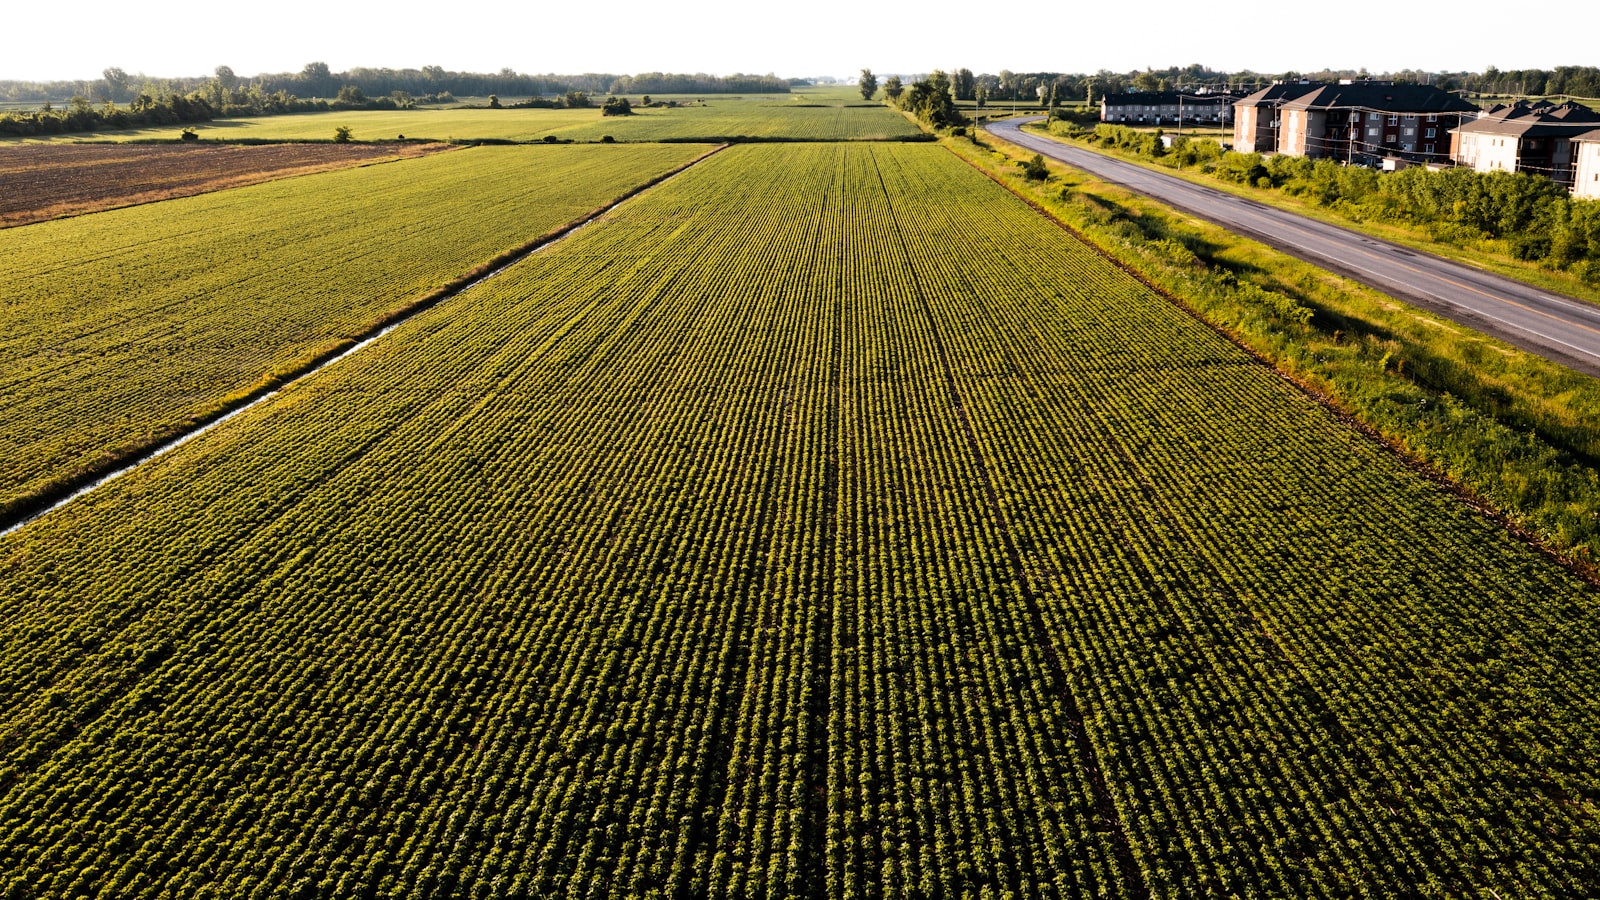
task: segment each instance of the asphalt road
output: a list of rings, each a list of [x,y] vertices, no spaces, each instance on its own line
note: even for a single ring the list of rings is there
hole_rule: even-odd
[[[1600,375],[1600,307],[1448,260],[1274,208],[1097,153],[1021,131],[1020,125],[1035,118],[998,121],[986,127],[996,136],[1146,196],[1374,288],[1390,296],[1437,313],[1456,322],[1591,375]]]

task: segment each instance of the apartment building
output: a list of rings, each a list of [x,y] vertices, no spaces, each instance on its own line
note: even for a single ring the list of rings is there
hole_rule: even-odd
[[[1450,161],[1450,132],[1479,111],[1477,107],[1455,95],[1429,85],[1382,82],[1354,82],[1322,86],[1281,103],[1277,153],[1371,164],[1391,157],[1421,163]]]
[[[1520,102],[1498,105],[1453,130],[1452,157],[1457,164],[1482,172],[1500,171],[1527,172],[1544,175],[1565,186],[1574,187],[1574,139],[1600,126],[1600,115],[1586,107],[1570,102],[1558,104],[1547,101]]]

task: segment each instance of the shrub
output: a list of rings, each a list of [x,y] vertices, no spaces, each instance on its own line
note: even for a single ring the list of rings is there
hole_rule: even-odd
[[[352,139],[353,134],[352,129],[348,126],[338,126],[335,130],[333,139],[335,143],[349,143]]]

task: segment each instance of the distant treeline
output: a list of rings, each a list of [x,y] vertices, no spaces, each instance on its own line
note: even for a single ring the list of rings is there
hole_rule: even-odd
[[[82,96],[74,96],[64,107],[56,108],[47,100],[39,110],[0,113],[0,136],[23,137],[204,122],[219,116],[270,115],[338,109],[395,109],[412,107],[415,101],[401,91],[385,97],[369,98],[358,88],[348,84],[340,89],[335,100],[302,99],[282,90],[267,95],[258,85],[229,89],[214,83],[185,95],[170,93],[153,96],[142,92],[124,106],[108,99],[98,106]]]
[[[786,93],[790,91],[791,81],[771,75],[754,75],[736,74],[728,76],[673,74],[652,72],[619,77],[610,84],[609,91],[615,94],[644,94],[763,93]]]
[[[169,95],[157,99],[142,94],[130,106],[118,107],[112,102],[98,108],[82,97],[77,97],[64,108],[56,109],[47,102],[42,110],[0,113],[0,136],[25,137],[68,133],[202,122],[211,120],[216,112],[204,98]]]
[[[591,94],[624,93],[758,93],[789,92],[792,81],[772,75],[730,75],[643,73],[633,76],[599,73],[575,75],[530,75],[505,68],[493,74],[448,71],[438,66],[405,69],[357,68],[335,73],[323,62],[311,62],[298,72],[261,74],[250,78],[238,77],[229,66],[218,66],[212,76],[181,78],[155,78],[129,74],[117,67],[105,69],[100,79],[44,82],[0,81],[0,100],[15,102],[63,102],[75,96],[93,102],[130,103],[141,94],[155,98],[199,94],[211,100],[218,114],[225,114],[229,93],[239,95],[232,105],[259,107],[266,101],[247,98],[269,98],[279,94],[295,98],[335,98],[342,89],[353,86],[369,98],[402,94],[419,98],[434,96],[560,96],[576,90]]]

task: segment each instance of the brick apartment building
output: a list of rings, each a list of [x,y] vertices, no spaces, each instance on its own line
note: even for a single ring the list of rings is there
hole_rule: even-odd
[[[1358,82],[1323,86],[1281,104],[1281,127],[1277,140],[1278,153],[1372,164],[1389,157],[1424,163],[1447,163],[1450,158],[1450,131],[1477,114],[1479,108],[1453,94],[1428,85],[1381,82]]]
[[[1234,104],[1234,126],[1233,149],[1241,152],[1270,153],[1277,152],[1278,133],[1280,125],[1280,108],[1285,102],[1298,98],[1323,86],[1320,82],[1299,81],[1295,82],[1277,82],[1264,89],[1248,95]]]

